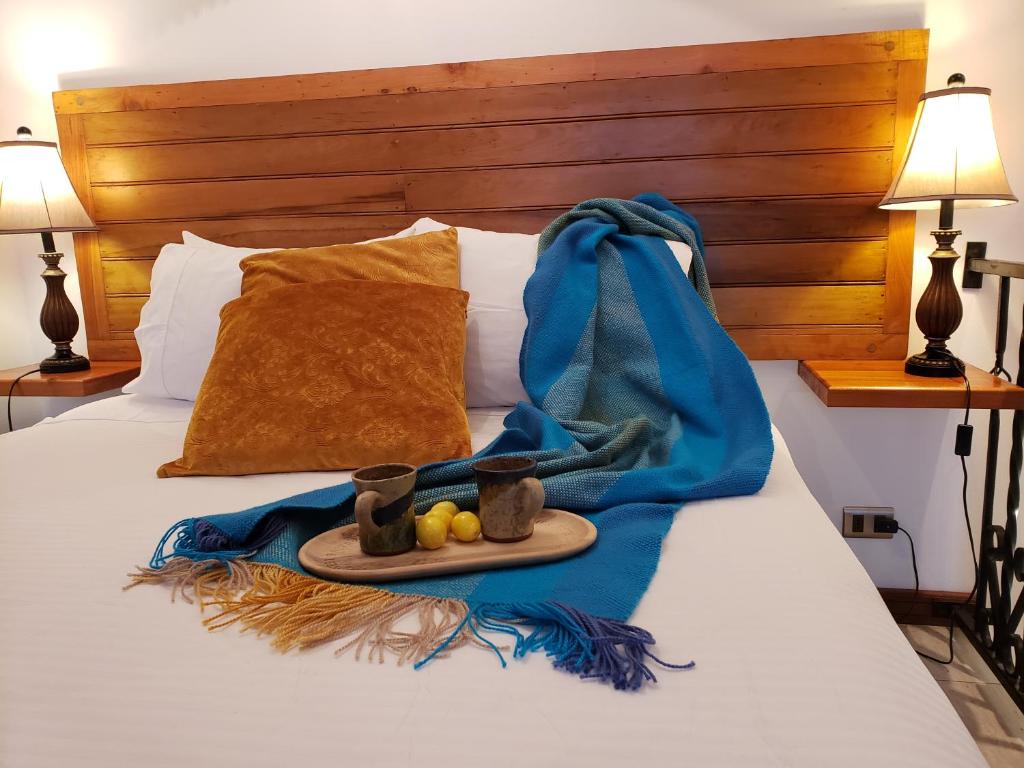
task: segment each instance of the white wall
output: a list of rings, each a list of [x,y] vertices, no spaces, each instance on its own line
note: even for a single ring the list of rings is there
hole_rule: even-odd
[[[1018,0],[921,0],[816,0],[723,0],[713,3],[690,0],[555,0],[318,2],[314,0],[114,0],[22,2],[0,0],[0,132],[11,135],[18,124],[29,124],[40,138],[56,137],[49,94],[52,89],[326,71],[567,52],[746,40],[925,26],[932,29],[928,88],[942,87],[949,72],[965,71],[969,83],[993,87],[995,118],[1008,175],[1019,193],[1024,189],[1024,59],[1017,46],[1024,27],[1024,5]],[[951,452],[955,415],[939,411],[876,411],[825,409],[795,376],[795,362],[771,362],[755,366],[769,405],[807,482],[831,518],[838,521],[842,504],[893,504],[903,525],[915,533],[924,588],[967,590],[972,576],[959,508],[959,466]],[[35,320],[43,295],[33,236],[0,237],[0,368],[22,364],[45,356],[49,347]],[[1024,229],[1024,206],[958,213],[965,240],[987,240],[992,258],[1018,258],[1015,235]],[[988,368],[991,360],[995,284],[990,280],[983,291],[965,296],[965,321],[951,345],[964,358]],[[851,542],[871,575],[880,586],[912,585],[905,541]],[[919,216],[914,289],[915,301],[928,277],[927,260],[935,214]],[[977,414],[972,498],[979,499],[986,415]],[[72,402],[18,402],[18,420],[22,425]],[[1015,290],[1010,362],[1015,371],[1021,293]],[[69,292],[78,300],[72,261],[68,258]],[[70,237],[57,241],[70,254]]]

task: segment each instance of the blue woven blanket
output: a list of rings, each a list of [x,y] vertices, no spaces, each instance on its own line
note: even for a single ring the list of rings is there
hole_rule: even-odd
[[[706,275],[700,231],[695,220],[657,194],[631,200],[590,199],[553,222],[542,235],[537,265],[523,296],[529,323],[521,351],[521,375],[532,404],[520,403],[505,419],[505,431],[477,456],[522,452],[537,459],[548,505],[588,515],[599,531],[596,545],[574,558],[543,565],[366,587],[323,582],[304,572],[296,558],[302,543],[329,528],[352,522],[352,486],[348,482],[236,513],[183,520],[169,531],[137,581],[167,581],[220,611],[205,621],[213,628],[236,622],[269,635],[283,650],[339,639],[382,656],[386,650],[418,665],[470,642],[497,650],[511,643],[513,656],[544,649],[557,667],[633,690],[651,679],[652,635],[625,623],[647,588],[659,561],[661,544],[679,507],[687,500],[756,493],[765,481],[772,457],[771,424],[748,362],[717,322]],[[474,509],[477,500],[470,459],[425,466],[419,473],[416,496],[418,512],[445,498]],[[689,280],[663,240],[684,240],[694,252]],[[420,632],[396,629],[397,619],[414,614],[420,618]]]

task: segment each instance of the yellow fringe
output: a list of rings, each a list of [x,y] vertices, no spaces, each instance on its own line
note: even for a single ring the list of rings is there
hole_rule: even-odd
[[[179,595],[189,605],[198,602],[201,612],[209,604],[230,598],[234,594],[250,590],[253,586],[254,578],[250,565],[243,560],[232,561],[228,564],[216,559],[196,561],[181,557],[169,559],[164,568],[137,567],[136,572],[128,574],[131,582],[122,589],[127,590],[142,584],[171,583],[171,597],[173,603]]]
[[[237,623],[243,631],[254,630],[260,635],[269,635],[273,646],[282,652],[348,639],[335,655],[353,650],[358,660],[365,651],[368,659],[383,663],[387,654],[396,657],[398,664],[413,663],[427,656],[456,630],[468,612],[468,606],[460,600],[397,594],[373,587],[326,582],[272,564],[255,564],[237,560],[226,564],[219,560],[196,561],[175,556],[162,569],[137,568],[125,590],[144,583],[170,583],[172,600],[179,595],[188,603],[198,603],[201,611],[214,606],[217,612],[202,621],[211,632]],[[482,645],[465,627],[441,655],[467,644]],[[395,624],[408,616],[418,620],[418,631],[398,631]]]

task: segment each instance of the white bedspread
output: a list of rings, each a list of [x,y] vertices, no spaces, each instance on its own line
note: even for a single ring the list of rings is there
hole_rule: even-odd
[[[660,685],[633,696],[576,680],[535,655],[502,671],[492,654],[471,647],[418,671],[334,656],[330,647],[282,656],[261,639],[232,629],[209,635],[191,605],[170,604],[164,587],[120,591],[130,566],[146,561],[162,531],[182,517],[232,511],[348,478],[346,473],[157,480],[154,469],[179,454],[190,406],[125,396],[91,404],[0,439],[0,766],[301,766],[635,766],[984,766],[985,762],[950,705],[889,616],[868,577],[803,484],[778,433],[774,466],[764,491],[754,497],[697,502],[682,510],[665,544],[661,566],[633,621],[655,633],[664,659],[697,662],[694,671],[659,673]],[[501,430],[501,411],[476,411],[470,419],[477,448]]]

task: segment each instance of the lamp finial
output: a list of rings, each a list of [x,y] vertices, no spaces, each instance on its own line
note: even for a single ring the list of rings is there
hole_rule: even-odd
[[[947,86],[960,86],[965,85],[966,81],[965,75],[961,73],[952,73],[947,80]]]

